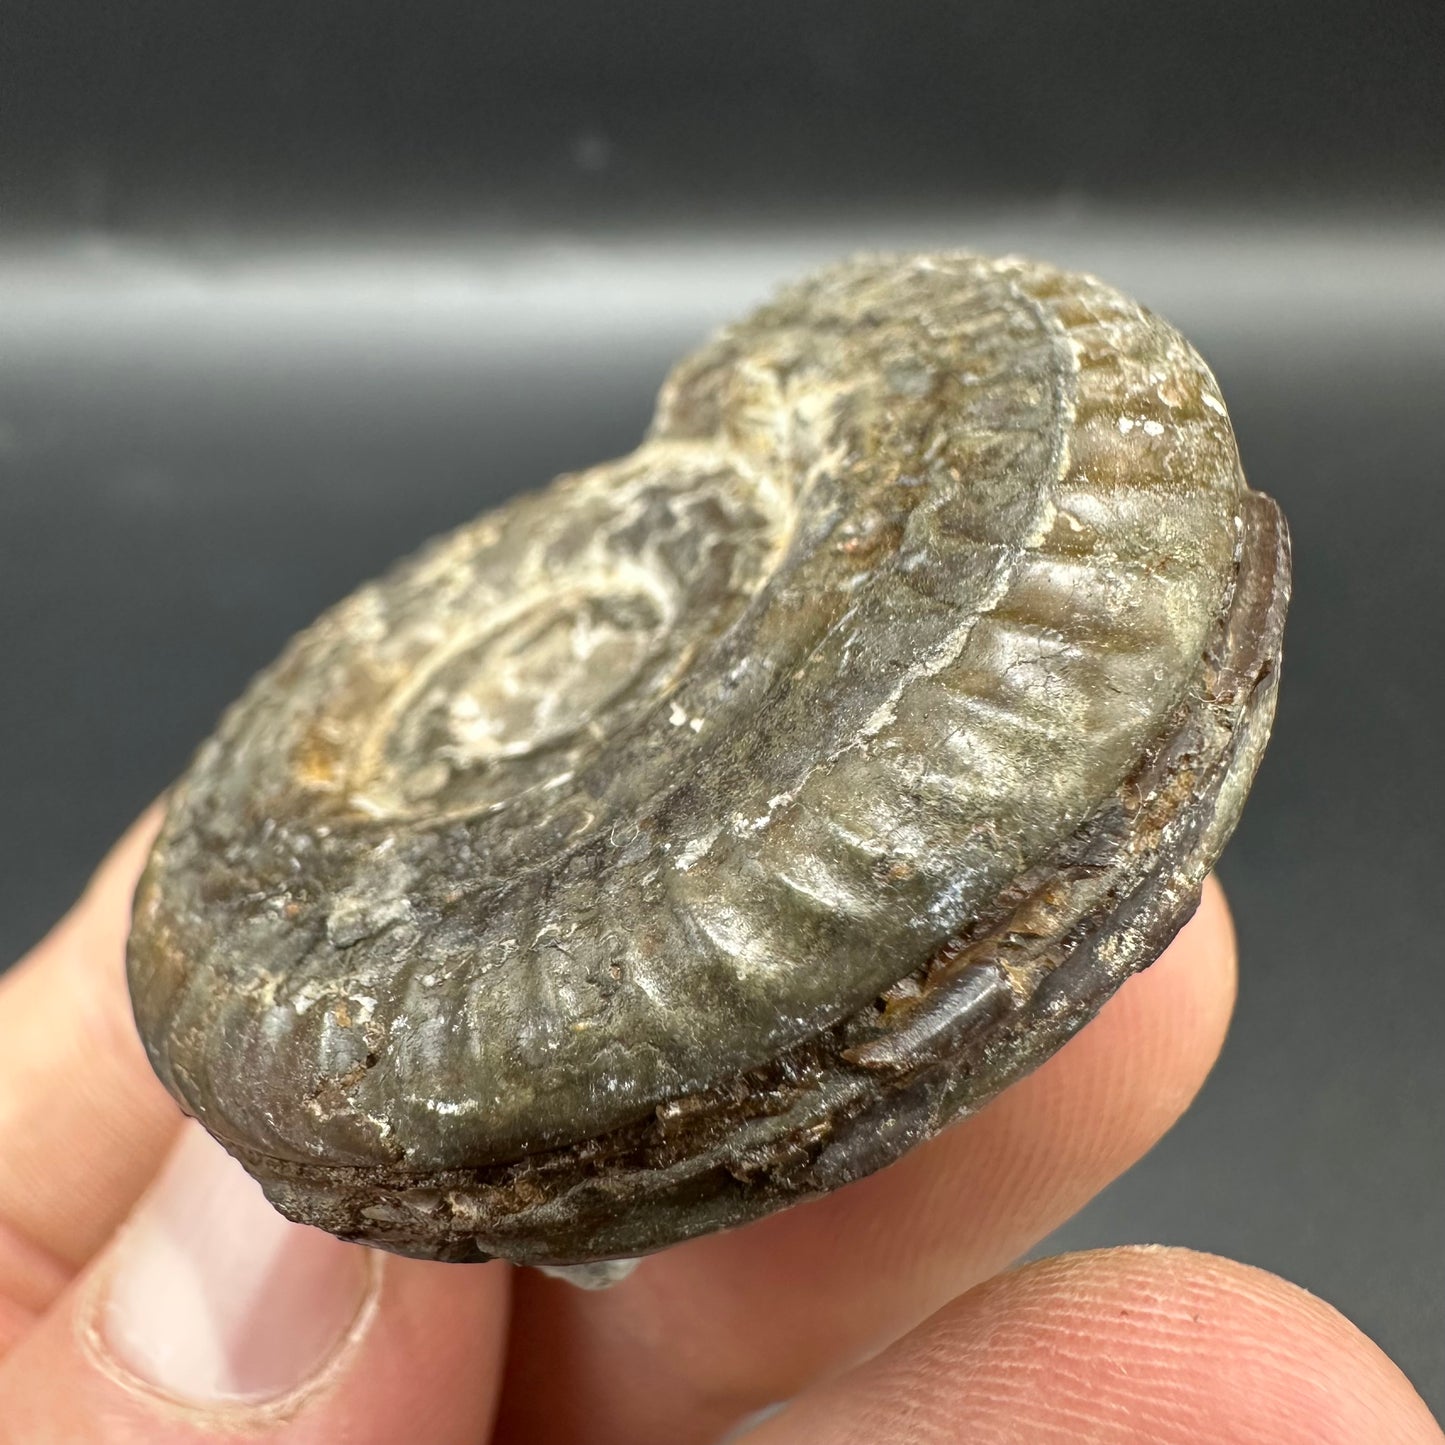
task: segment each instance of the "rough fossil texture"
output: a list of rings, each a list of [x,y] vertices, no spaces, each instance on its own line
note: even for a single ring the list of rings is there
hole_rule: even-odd
[[[1275,503],[1246,487],[1215,378],[1178,333],[1105,284],[1020,260],[946,254],[858,259],[799,283],[679,364],[665,386],[649,436],[632,456],[557,481],[445,536],[326,613],[250,686],[177,786],[137,900],[129,971],[138,1024],[159,1077],[293,1217],[406,1254],[561,1265],[626,1257],[747,1220],[871,1172],[982,1103],[1053,1051],[1170,941],[1235,823],[1270,728],[1288,583],[1287,535]]]

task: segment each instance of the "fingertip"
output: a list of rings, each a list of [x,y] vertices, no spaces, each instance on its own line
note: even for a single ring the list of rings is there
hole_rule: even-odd
[[[1127,981],[1087,1027],[1037,1070],[1012,1087],[975,1118],[927,1145],[916,1164],[906,1160],[901,1168],[922,1171],[945,1163],[954,1154],[970,1173],[958,1182],[974,1197],[993,1201],[998,1212],[977,1222],[1000,1243],[990,1262],[995,1270],[1007,1264],[1151,1148],[1190,1105],[1213,1067],[1227,1034],[1237,989],[1234,935],[1222,889],[1210,877],[1194,914],[1154,964]]]
[[[1234,928],[1223,890],[1212,875],[1206,879],[1197,909],[1155,963],[1126,981],[1093,1022],[1006,1100],[1013,1109],[1034,1107],[1062,1111],[1071,1117],[1067,1127],[1089,1128],[1086,1113],[1109,1123],[1114,1150],[1126,1139],[1131,1162],[1167,1131],[1195,1098],[1217,1060],[1226,1039],[1237,996],[1238,967]]]
[[[1087,1440],[1096,1445],[1195,1445],[1201,1441],[1251,1441],[1258,1445],[1440,1444],[1445,1437],[1411,1384],[1377,1346],[1325,1302],[1263,1270],[1179,1249],[1127,1248],[1050,1259],[997,1278],[955,1301],[881,1356],[830,1386],[818,1387],[748,1438],[749,1445],[800,1445],[804,1442],[934,1445],[989,1445],[1016,1440]]]
[[[81,920],[126,930],[129,925],[133,895],[164,817],[165,808],[164,799],[156,799],[136,818],[105,855],[91,876],[71,916],[78,916]]]
[[[280,1218],[236,1163],[192,1124],[151,1190],[109,1248],[0,1368],[0,1416],[25,1439],[61,1439],[109,1445],[194,1445],[221,1435],[302,1445],[343,1439],[361,1445],[413,1438],[472,1445],[489,1429],[500,1370],[508,1280],[502,1269],[446,1267],[381,1255]]]
[[[5,1121],[5,1147],[0,1156],[0,1298],[13,1298],[23,1285],[11,1240],[53,1257],[73,1272],[100,1247],[152,1177],[180,1122],[181,1114],[150,1068],[134,1026],[124,973],[124,950],[132,892],[161,813],[158,804],[142,815],[102,862],[78,902],[20,964],[0,979],[0,1032],[8,1044],[0,1060],[0,1115]]]
[[[1236,1001],[1238,984],[1237,938],[1225,891],[1212,873],[1205,880],[1196,910],[1156,962],[1126,983],[1117,998],[1125,1000],[1125,1009],[1177,1022],[1180,1033],[1187,1031],[1197,1040],[1193,1052],[1210,1064],[1222,1046]]]

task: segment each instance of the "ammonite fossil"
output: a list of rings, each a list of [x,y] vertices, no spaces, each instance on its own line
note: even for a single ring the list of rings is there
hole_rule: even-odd
[[[1104,283],[1021,260],[942,254],[853,260],[796,285],[678,365],[638,451],[519,498],[440,539],[325,614],[249,687],[176,787],[138,897],[128,966],[138,1024],[159,1077],[294,1218],[404,1254],[564,1265],[629,1257],[758,1216],[868,1174],[984,1102],[1056,1049],[1178,930],[1236,820],[1270,728],[1288,583],[1287,535],[1276,504],[1247,487],[1214,376],[1177,332]]]

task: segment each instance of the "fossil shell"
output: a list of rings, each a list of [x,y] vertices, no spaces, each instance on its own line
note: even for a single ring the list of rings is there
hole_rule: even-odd
[[[159,1077],[294,1218],[406,1254],[558,1265],[621,1258],[750,1219],[871,1172],[988,1099],[1056,1049],[1173,936],[1236,820],[1270,728],[1288,580],[1287,534],[1275,503],[1246,487],[1215,378],[1179,334],[1104,283],[1020,260],[947,254],[853,260],[794,286],[676,367],[638,451],[520,498],[442,538],[326,613],[250,686],[177,786],[137,898],[129,973],[138,1024]]]

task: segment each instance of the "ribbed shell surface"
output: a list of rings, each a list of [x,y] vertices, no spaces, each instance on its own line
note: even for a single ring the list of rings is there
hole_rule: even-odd
[[[681,363],[666,383],[649,436],[631,456],[557,481],[443,537],[328,612],[250,686],[177,786],[138,901],[130,964],[137,1015],[157,1072],[182,1102],[226,1142],[279,1161],[424,1171],[490,1165],[606,1133],[678,1097],[720,1086],[858,1012],[999,906],[999,897],[1113,795],[1178,712],[1236,584],[1244,488],[1231,429],[1212,373],[1177,332],[1105,284],[1022,260],[939,254],[849,261],[793,287]]]

